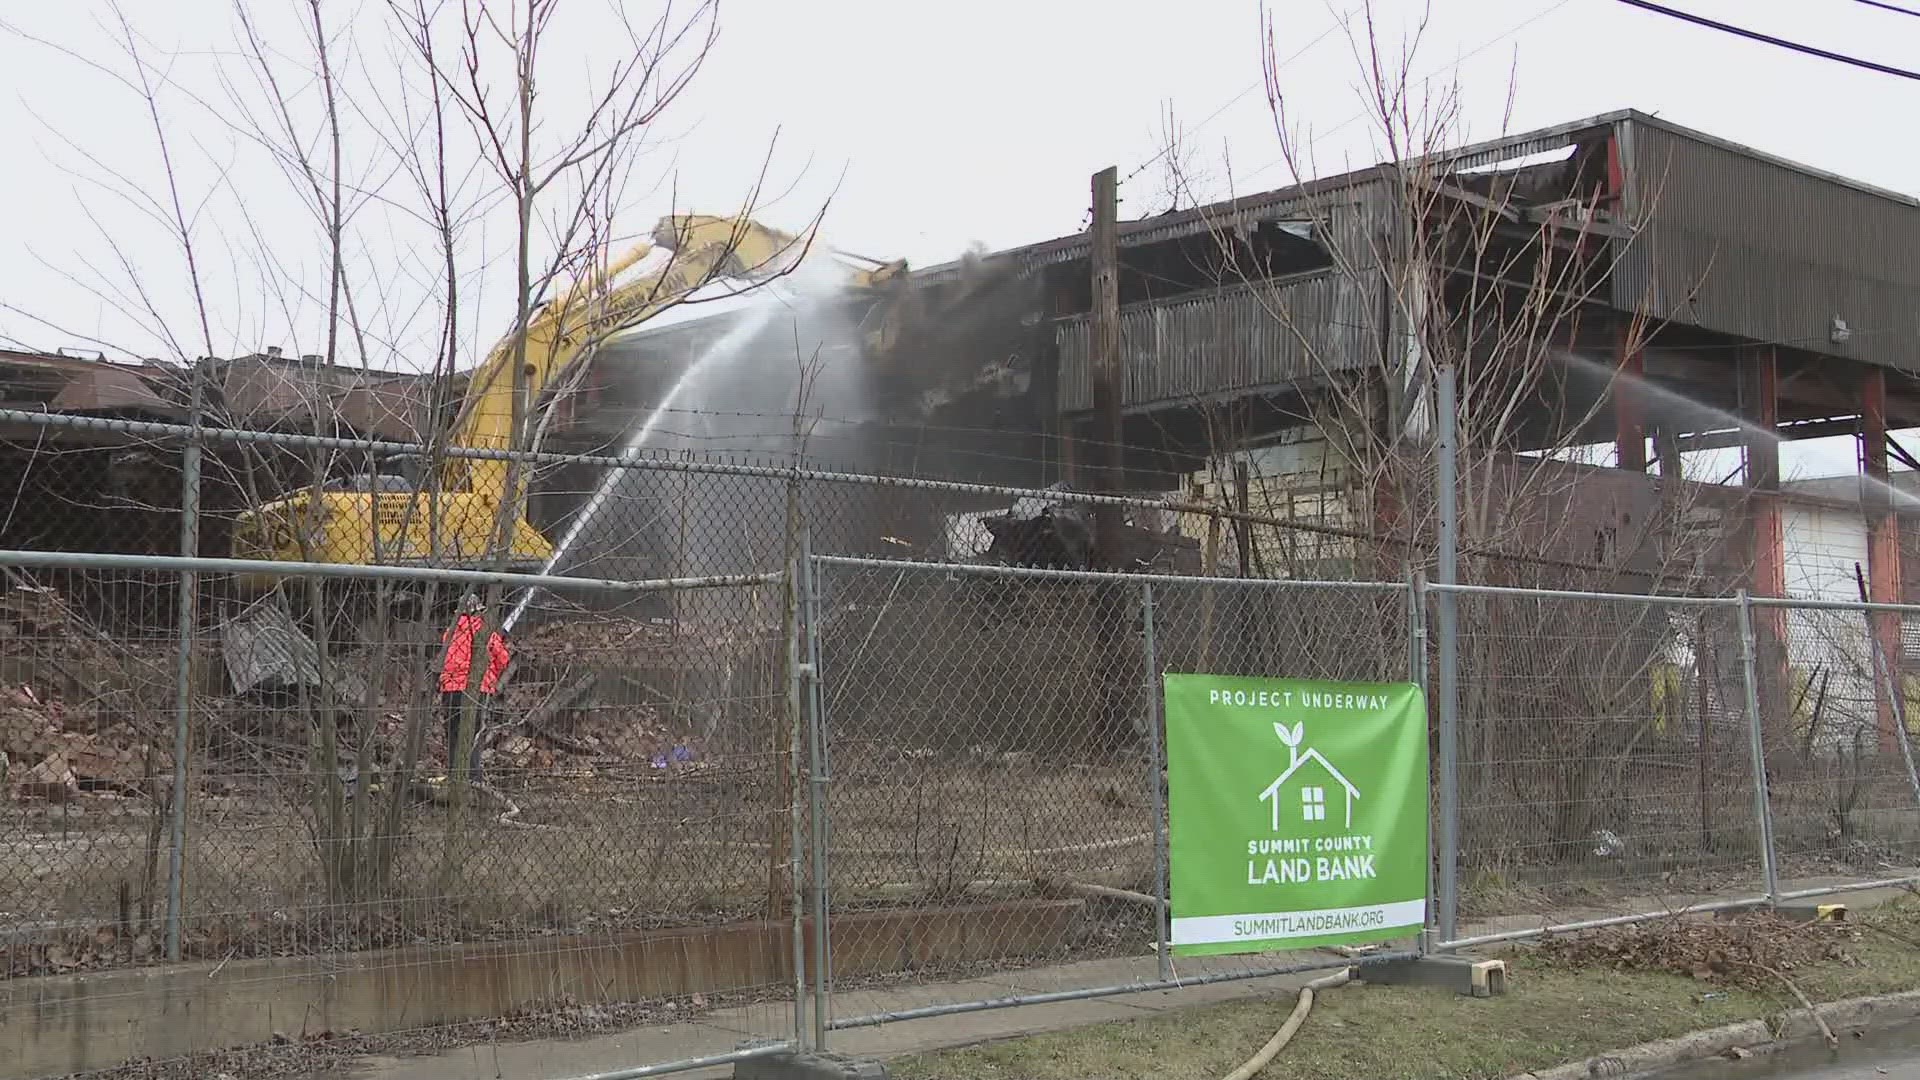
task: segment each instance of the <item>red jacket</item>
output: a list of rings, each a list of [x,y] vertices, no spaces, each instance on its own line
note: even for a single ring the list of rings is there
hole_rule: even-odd
[[[445,692],[461,692],[467,689],[470,678],[474,638],[484,626],[484,620],[478,615],[462,613],[441,639],[447,644],[440,676],[440,691]],[[489,636],[487,643],[488,662],[479,688],[484,695],[494,693],[511,657],[500,633],[496,631]]]

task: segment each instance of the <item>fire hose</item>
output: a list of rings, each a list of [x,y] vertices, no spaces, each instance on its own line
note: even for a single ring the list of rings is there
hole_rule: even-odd
[[[1330,990],[1349,982],[1352,969],[1346,969],[1310,982],[1301,988],[1296,1005],[1278,1031],[1253,1057],[1226,1076],[1225,1080],[1249,1080],[1267,1066],[1278,1053],[1287,1045],[1303,1023],[1311,1009],[1316,991]]]

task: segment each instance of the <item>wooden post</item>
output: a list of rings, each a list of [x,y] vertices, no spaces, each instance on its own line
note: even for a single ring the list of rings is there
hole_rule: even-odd
[[[1120,352],[1117,239],[1117,169],[1109,166],[1092,176],[1092,222],[1089,247],[1092,282],[1092,300],[1090,316],[1090,366],[1094,442],[1102,445],[1081,462],[1088,474],[1100,476],[1099,490],[1118,491],[1124,487],[1124,459],[1121,423],[1123,379]],[[1095,564],[1109,565],[1119,558],[1118,535],[1122,518],[1117,508],[1102,508],[1095,514]]]
[[[1239,577],[1245,578],[1252,577],[1252,560],[1253,546],[1249,523],[1242,517],[1233,521],[1237,548]],[[1247,462],[1241,461],[1234,464],[1234,506],[1240,515],[1250,515],[1250,469]]]
[[[1757,346],[1743,360],[1744,417],[1752,426],[1743,436],[1752,528],[1752,590],[1755,595],[1775,598],[1785,595],[1784,550],[1779,492],[1780,465],[1778,436],[1777,361],[1771,346]]]

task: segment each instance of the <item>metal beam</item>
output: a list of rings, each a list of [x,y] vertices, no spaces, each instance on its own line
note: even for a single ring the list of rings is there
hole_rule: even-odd
[[[1854,435],[1858,432],[1860,421],[1857,417],[1847,416],[1779,425],[1774,429],[1777,438],[1787,441]],[[1687,453],[1743,447],[1752,435],[1744,430],[1733,429],[1679,436],[1680,451]]]

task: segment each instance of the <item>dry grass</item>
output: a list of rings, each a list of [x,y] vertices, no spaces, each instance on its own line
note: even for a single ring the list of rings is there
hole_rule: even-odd
[[[1306,1024],[1266,1074],[1305,1080],[1491,1080],[1644,1042],[1747,1019],[1777,1017],[1798,1007],[1783,986],[1723,986],[1672,971],[1675,963],[1690,962],[1702,941],[1782,943],[1796,936],[1841,947],[1802,952],[1794,979],[1817,1001],[1912,989],[1920,983],[1920,906],[1902,904],[1866,914],[1857,926],[1815,931],[1753,922],[1703,931],[1713,923],[1659,924],[1642,931],[1646,951],[1621,954],[1594,937],[1510,956],[1510,994],[1480,1001],[1439,990],[1351,988],[1320,995]],[[1211,1080],[1232,1070],[1266,1040],[1294,1002],[1292,993],[1275,998],[1198,1008],[1127,1023],[1110,1024],[907,1058],[890,1063],[890,1073],[906,1080],[1065,1080],[1091,1077]]]

